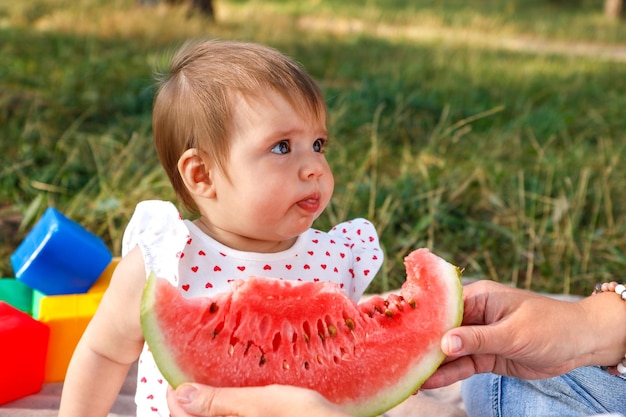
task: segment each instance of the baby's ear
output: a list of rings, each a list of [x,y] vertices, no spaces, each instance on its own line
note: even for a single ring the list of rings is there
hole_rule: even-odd
[[[195,148],[192,148],[185,151],[178,160],[178,170],[185,185],[191,195],[197,197],[213,198],[215,195],[214,183],[211,177],[211,168],[210,170],[208,155]]]

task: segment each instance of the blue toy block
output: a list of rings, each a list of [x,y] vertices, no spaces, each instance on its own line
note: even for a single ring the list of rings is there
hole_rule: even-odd
[[[102,240],[79,224],[69,219],[51,206],[44,214],[11,256],[11,262],[17,279],[30,287],[47,295],[56,295],[86,293],[111,262],[113,256]]]

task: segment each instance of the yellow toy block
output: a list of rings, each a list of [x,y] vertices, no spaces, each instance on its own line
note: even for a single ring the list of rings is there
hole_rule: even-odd
[[[87,293],[81,294],[60,295],[48,296],[38,291],[34,291],[33,300],[33,317],[50,327],[50,334],[44,379],[44,383],[53,382],[62,382],[65,378],[66,371],[76,346],[88,324],[96,311],[103,295],[110,281],[112,273],[120,259],[116,258],[102,274]]]

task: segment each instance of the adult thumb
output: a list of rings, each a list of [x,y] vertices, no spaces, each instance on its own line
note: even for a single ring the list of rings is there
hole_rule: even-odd
[[[462,356],[476,354],[499,353],[501,348],[500,337],[498,337],[497,330],[494,326],[463,326],[452,329],[445,333],[441,341],[441,350],[448,356]]]

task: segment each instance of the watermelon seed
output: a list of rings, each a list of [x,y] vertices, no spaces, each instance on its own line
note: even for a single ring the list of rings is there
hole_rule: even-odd
[[[374,305],[374,310],[379,313],[382,313],[382,309],[377,305]]]
[[[394,312],[390,309],[386,309],[384,315],[390,318],[392,318],[394,316]]]
[[[221,331],[224,327],[224,323],[223,321],[219,323],[218,323],[217,327],[214,329],[213,334],[213,338],[217,337],[217,336]]]
[[[403,311],[403,307],[401,303],[396,301],[395,304],[396,308],[400,311]]]
[[[213,302],[210,306],[210,310],[209,308],[210,313],[214,313],[217,312],[219,307],[218,307],[217,303]]]
[[[266,363],[266,359],[264,355],[261,355],[261,357],[259,363],[260,366],[264,365]]]
[[[286,360],[283,360],[283,369],[288,370],[289,370],[290,367]]]
[[[330,336],[332,337],[336,337],[337,333],[337,330],[335,326],[331,324],[329,324],[328,327],[328,331]]]
[[[317,324],[318,334],[322,341],[323,343],[325,340],[325,328],[324,324],[321,319],[318,319]]]
[[[352,331],[355,327],[355,325],[354,321],[350,318],[346,318],[345,321],[346,326]]]
[[[274,352],[276,352],[279,348],[281,343],[281,339],[282,339],[281,335],[278,331],[277,334],[276,332],[272,341],[272,347]]]
[[[336,364],[340,364],[341,360],[338,356],[334,355],[333,358],[334,363]]]
[[[310,342],[311,331],[311,327],[309,323],[310,322],[305,321],[303,324],[303,328],[304,334],[303,334],[305,342],[308,343]]]
[[[230,345],[229,346],[228,352],[229,356],[233,356],[234,352],[234,347],[232,344]]]
[[[416,307],[416,301],[414,299],[410,299],[408,302],[408,303],[412,309],[415,309]]]
[[[308,362],[306,361],[305,360],[304,365],[305,370],[309,370],[309,366],[310,367]]]

